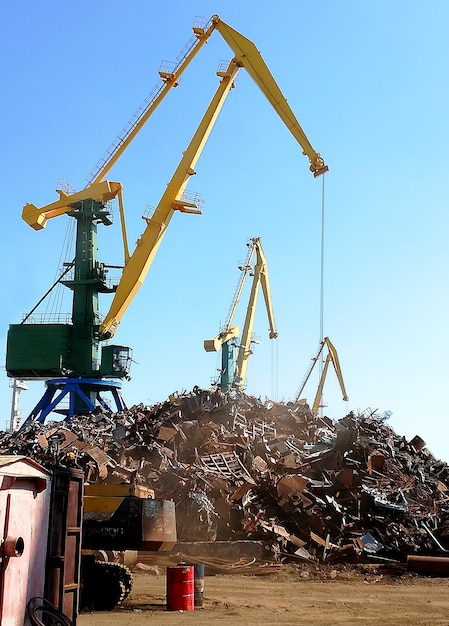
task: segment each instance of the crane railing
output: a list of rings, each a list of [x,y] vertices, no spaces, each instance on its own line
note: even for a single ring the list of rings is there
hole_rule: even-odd
[[[89,187],[93,183],[106,164],[110,161],[114,154],[118,152],[121,147],[129,138],[133,132],[139,125],[146,112],[155,102],[163,90],[165,85],[162,81],[155,86],[129,121],[103,154],[98,161],[86,179]]]
[[[232,324],[234,315],[240,300],[241,295],[246,278],[250,269],[252,269],[251,261],[254,253],[254,249],[250,240],[247,243],[248,249],[248,253],[244,263],[239,263],[238,268],[242,273],[237,285],[227,314],[225,326],[221,330],[229,329]]]
[[[296,393],[295,398],[295,403],[298,403],[301,397],[303,391],[307,383],[316,363],[317,362],[322,351],[324,346],[324,340],[320,342],[320,343],[316,353],[311,357],[311,362],[306,372]]]
[[[178,55],[174,63],[162,62],[159,71],[161,82],[157,83],[145,100],[109,147],[103,154],[86,179],[89,186],[103,178],[107,171],[116,161],[118,157],[147,120],[151,113],[162,100],[165,94],[173,87],[177,85],[177,79],[196,53],[196,48],[200,48],[215,28],[215,24],[212,18],[205,24],[204,18],[196,18],[193,28],[195,34],[187,43]]]

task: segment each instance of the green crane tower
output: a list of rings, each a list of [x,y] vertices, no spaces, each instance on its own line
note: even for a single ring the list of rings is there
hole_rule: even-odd
[[[114,293],[115,288],[107,284],[107,267],[97,259],[97,228],[100,223],[106,226],[112,225],[111,214],[107,202],[88,198],[72,205],[67,215],[76,220],[75,260],[67,266],[59,282],[73,291],[71,323],[34,323],[30,313],[22,323],[10,325],[8,333],[6,367],[9,376],[26,380],[46,379],[46,391],[25,422],[35,420],[43,422],[50,412],[54,411],[72,419],[74,414],[92,411],[99,405],[107,410],[111,410],[102,393],[111,392],[118,412],[126,408],[120,392],[121,384],[118,380],[109,380],[105,378],[120,379],[128,377],[131,355],[130,348],[110,344],[100,347],[100,337],[98,331],[101,320],[99,309],[99,293]]]

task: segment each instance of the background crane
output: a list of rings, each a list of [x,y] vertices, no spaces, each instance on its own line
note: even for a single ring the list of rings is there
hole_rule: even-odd
[[[332,363],[338,380],[344,401],[348,401],[348,398],[344,383],[341,369],[337,352],[335,348],[327,336],[320,343],[317,351],[312,360],[295,397],[295,406],[300,403],[302,394],[313,370],[320,357],[325,346],[327,347],[328,351],[320,377],[313,404],[311,408],[313,415],[317,416],[321,404],[323,389],[327,374],[329,363]]]
[[[260,238],[251,238],[247,244],[249,249],[247,258],[244,265],[239,267],[242,273],[230,310],[226,324],[222,331],[215,337],[204,341],[204,348],[208,352],[221,350],[221,367],[218,385],[223,392],[232,388],[242,391],[246,385],[246,377],[249,357],[252,353],[253,331],[259,288],[262,287],[269,324],[269,335],[270,339],[278,338],[278,334],[275,325],[267,263]],[[248,274],[253,277],[251,290],[246,311],[244,326],[241,338],[237,341],[240,332],[239,327],[233,325],[234,318]],[[237,348],[237,357],[235,360],[235,348]],[[257,261],[253,264],[254,255]]]

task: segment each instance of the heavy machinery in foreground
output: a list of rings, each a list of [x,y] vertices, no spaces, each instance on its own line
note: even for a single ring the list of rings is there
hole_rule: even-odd
[[[64,214],[76,220],[76,239],[74,259],[66,264],[55,284],[63,284],[73,292],[71,320],[63,323],[55,323],[44,318],[38,319],[32,311],[20,324],[10,324],[7,340],[6,368],[9,377],[24,380],[45,379],[47,390],[27,419],[43,422],[53,410],[70,418],[75,414],[89,412],[100,406],[105,410],[111,409],[103,397],[104,392],[111,393],[117,411],[122,411],[126,406],[121,395],[121,381],[129,376],[131,348],[110,343],[124,314],[144,280],[174,213],[201,213],[200,202],[186,193],[186,187],[218,115],[241,67],[245,68],[267,98],[308,157],[310,169],[315,177],[328,170],[321,156],[313,149],[294,114],[254,44],[215,15],[205,26],[194,25],[194,42],[185,48],[180,60],[172,69],[159,71],[162,82],[101,161],[85,189],[72,193],[63,188],[57,190],[59,199],[41,208],[29,203],[24,206],[22,217],[34,230],[42,230],[50,219]],[[138,240],[134,251],[130,253],[127,241],[121,183],[105,180],[107,174],[170,90],[178,84],[180,76],[215,29],[220,33],[235,55],[227,67],[221,67],[217,73],[220,79],[219,86],[192,139],[152,215],[145,218],[146,228]],[[109,266],[97,258],[97,227],[112,225],[110,201],[118,200],[123,239],[124,265],[118,283],[113,285],[108,279]],[[112,303],[104,318],[100,315],[99,298],[101,294],[113,294]],[[61,408],[68,399],[68,407]]]
[[[216,337],[204,341],[204,347],[207,352],[217,351],[221,349],[221,367],[219,379],[217,385],[223,392],[233,388],[241,391],[245,388],[248,359],[252,352],[251,345],[256,342],[253,337],[253,331],[259,288],[262,287],[269,323],[269,339],[276,339],[278,335],[275,325],[267,263],[259,237],[250,239],[247,244],[249,251],[244,265],[239,267],[242,273],[228,316],[226,324]],[[233,325],[234,316],[248,275],[252,275],[253,279],[250,295],[247,307],[243,331],[239,341],[238,338],[240,331],[238,327]],[[252,264],[254,255],[256,256],[256,263]],[[235,360],[235,351],[237,347],[237,357]]]
[[[159,500],[154,498],[154,491],[140,485],[118,484],[91,484],[84,487],[81,575],[80,609],[100,610],[111,610],[125,599],[132,589],[132,576],[128,566],[133,555],[137,556],[137,551],[154,552],[169,552],[177,542],[175,507],[173,500]]]
[[[137,554],[137,550],[152,552],[169,552],[176,542],[175,510],[173,501],[154,500],[154,491],[138,485],[84,485],[84,473],[64,452],[57,465],[51,460],[43,466],[31,458],[16,454],[0,455],[0,522],[2,530],[0,541],[0,624],[11,626],[75,625],[79,609],[100,610],[111,610],[126,598],[131,589],[132,577],[126,564],[132,564],[129,558],[120,560],[119,556]]]
[[[295,397],[295,406],[301,402],[301,397],[305,387],[315,366],[319,360],[325,345],[328,351],[320,376],[319,382],[311,410],[314,416],[317,416],[321,406],[323,390],[327,374],[329,363],[332,363],[337,376],[344,401],[348,401],[348,397],[346,392],[341,369],[337,352],[335,348],[327,336],[320,342],[318,349],[312,360]]]

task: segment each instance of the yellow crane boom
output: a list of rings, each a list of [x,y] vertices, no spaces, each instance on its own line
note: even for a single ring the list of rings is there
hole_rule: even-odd
[[[138,241],[136,249],[125,268],[109,311],[100,327],[100,335],[108,338],[113,336],[124,313],[140,287],[153,260],[175,208],[182,210],[181,206],[174,206],[173,202],[178,201],[187,184],[190,174],[186,176],[185,166],[194,151],[195,152],[190,169],[192,169],[200,154],[231,85],[227,85],[220,96],[220,88],[205,115],[194,137],[203,136],[195,149],[195,137],[182,160],[144,233]],[[308,156],[311,170],[315,177],[324,173],[328,169],[320,155],[314,151],[300,125],[259,52],[253,43],[219,19],[217,15],[213,17],[212,22],[236,55],[229,66],[227,73],[233,68],[233,78],[240,67],[244,67],[259,86],[287,127],[303,148],[303,153]],[[179,173],[183,177],[181,183]]]
[[[303,154],[309,158],[310,168],[315,178],[328,170],[322,157],[314,150],[284,96],[254,43],[219,19],[216,24],[216,28],[233,51],[239,61],[262,91],[286,126],[303,149]]]
[[[202,47],[207,41],[215,29],[218,16],[213,16],[205,27],[193,25],[194,38],[187,46],[187,50],[182,56],[180,61],[169,71],[165,68],[158,71],[163,83],[154,90],[154,95],[148,98],[148,102],[144,105],[134,117],[127,128],[117,138],[91,174],[89,185],[94,185],[104,179],[113,166],[118,160],[172,88],[178,86],[180,77]]]
[[[329,363],[332,363],[338,380],[344,401],[348,401],[348,398],[342,374],[337,351],[327,336],[320,343],[317,352],[313,358],[295,398],[295,404],[298,404],[306,384],[325,346],[327,347],[328,351],[320,378],[317,390],[311,410],[314,415],[318,415],[323,389],[327,374]]]
[[[170,181],[152,217],[147,222],[146,228],[138,241],[134,252],[125,266],[110,308],[100,327],[100,335],[107,337],[113,336],[124,313],[140,287],[154,258],[175,210],[188,213],[200,213],[197,204],[186,202],[183,198],[183,194],[191,175],[195,174],[194,168],[229,91],[233,86],[233,81],[240,68],[233,60],[222,76],[220,84],[201,122]]]

